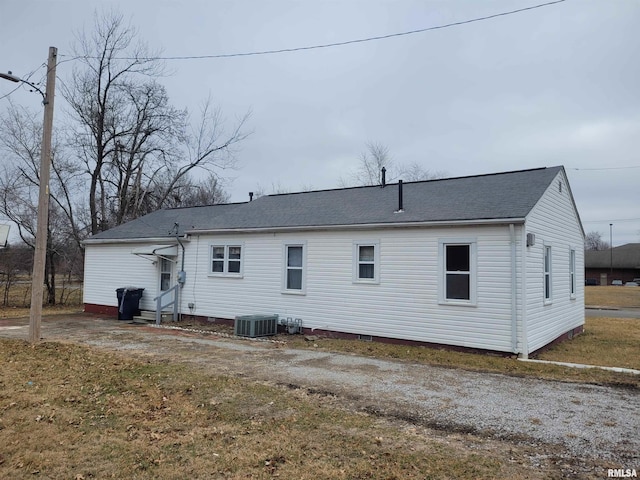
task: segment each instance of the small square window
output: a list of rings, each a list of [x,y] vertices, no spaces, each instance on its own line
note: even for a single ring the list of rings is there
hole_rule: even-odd
[[[242,246],[236,245],[216,245],[211,247],[211,273],[217,275],[225,275],[229,274],[233,276],[239,276],[242,272]]]

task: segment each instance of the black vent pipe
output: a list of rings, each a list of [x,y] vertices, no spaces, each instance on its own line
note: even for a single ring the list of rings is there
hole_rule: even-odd
[[[403,211],[403,181],[399,179],[398,184],[398,210],[399,212]]]
[[[384,188],[386,185],[386,168],[384,167],[382,167],[381,174],[381,186]]]
[[[249,201],[251,202],[253,200],[254,192],[249,192]]]

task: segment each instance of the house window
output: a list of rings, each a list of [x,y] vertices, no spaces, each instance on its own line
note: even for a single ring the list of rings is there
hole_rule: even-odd
[[[545,246],[544,249],[544,299],[547,303],[551,302],[552,298],[552,282],[551,267],[552,263],[551,250],[551,246]]]
[[[172,262],[168,259],[165,258],[161,258],[160,263],[160,290],[165,291],[170,290],[171,286]]]
[[[440,248],[441,282],[440,295],[440,302],[447,303],[476,304],[476,278],[475,269],[476,245],[475,241],[440,241]]]
[[[354,243],[354,274],[353,276],[354,282],[371,283],[378,283],[379,279],[379,254],[378,243],[373,242],[371,243]]]
[[[213,275],[226,276],[224,275],[235,276],[241,276],[242,272],[242,245],[211,245],[211,269],[210,273]]]
[[[575,266],[576,262],[576,251],[572,249],[570,251],[569,263],[570,275],[570,294],[571,298],[575,298],[576,292],[576,270]]]
[[[305,287],[305,246],[301,244],[296,244],[294,245],[285,245],[284,250],[285,263],[284,268],[284,291],[291,293],[304,293]]]

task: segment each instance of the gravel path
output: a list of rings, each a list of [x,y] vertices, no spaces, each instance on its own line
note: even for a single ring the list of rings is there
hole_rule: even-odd
[[[447,432],[464,432],[527,444],[551,446],[558,455],[574,459],[587,459],[612,466],[640,469],[640,394],[637,390],[532,379],[443,368],[390,360],[383,360],[309,350],[293,350],[268,342],[256,342],[178,333],[172,330],[132,326],[108,320],[85,319],[81,321],[43,323],[44,339],[71,341],[111,349],[132,351],[157,357],[190,361],[207,367],[218,373],[246,376],[250,378],[333,395],[356,407],[385,417],[396,418]],[[26,338],[26,326],[19,328],[0,325],[0,336]]]

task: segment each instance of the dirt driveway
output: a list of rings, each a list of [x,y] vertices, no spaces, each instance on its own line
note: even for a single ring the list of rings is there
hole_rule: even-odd
[[[46,319],[42,325],[43,340],[71,342],[172,361],[190,362],[213,372],[318,392],[334,397],[347,407],[370,412],[391,419],[397,419],[446,432],[469,432],[481,437],[501,439],[537,447],[540,457],[548,458],[552,454],[573,464],[585,462],[607,468],[640,468],[640,394],[637,390],[513,377],[504,375],[470,372],[398,361],[373,359],[353,355],[291,349],[274,342],[224,338],[149,326],[138,326],[94,316],[71,316]],[[28,319],[0,321],[0,337],[27,339]]]

